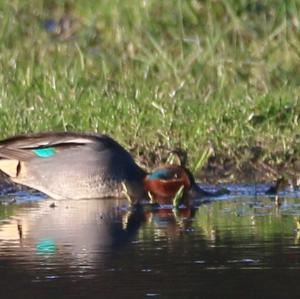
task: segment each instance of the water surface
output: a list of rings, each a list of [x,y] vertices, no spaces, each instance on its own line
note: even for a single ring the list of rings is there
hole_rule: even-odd
[[[196,210],[181,209],[177,212],[167,208],[154,210],[129,208],[127,202],[122,200],[74,200],[62,201],[44,200],[41,196],[21,194],[8,198],[3,198],[0,208],[0,298],[147,298],[151,297],[166,298],[298,298],[300,290],[300,234],[296,224],[300,218],[300,201],[298,192],[283,192],[279,198],[261,196],[266,186],[232,185],[233,196],[216,199],[204,204],[199,203]]]

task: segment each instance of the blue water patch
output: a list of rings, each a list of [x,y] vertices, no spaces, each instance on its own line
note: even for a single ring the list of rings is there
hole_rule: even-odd
[[[0,205],[5,205],[20,204],[38,202],[43,201],[48,198],[46,195],[40,192],[22,191],[14,191],[16,192],[0,193]]]
[[[50,157],[54,155],[55,155],[56,151],[54,148],[50,147],[49,148],[45,148],[35,149],[32,150],[37,156],[45,158]]]

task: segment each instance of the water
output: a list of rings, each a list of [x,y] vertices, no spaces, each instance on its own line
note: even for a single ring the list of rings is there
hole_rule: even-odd
[[[300,234],[298,220],[300,220],[300,200],[299,193],[294,191],[283,192],[278,199],[262,196],[266,186],[234,185],[229,187],[234,195],[216,199],[204,204],[199,203],[198,208],[192,211],[185,209],[175,212],[168,208],[155,210],[131,210],[123,200],[76,200],[61,201],[45,200],[40,196],[20,193],[15,196],[1,199],[3,203],[0,207],[0,298],[199,298],[298,298],[300,290]]]

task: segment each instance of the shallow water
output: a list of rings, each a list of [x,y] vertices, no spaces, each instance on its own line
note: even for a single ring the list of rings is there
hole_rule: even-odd
[[[76,200],[61,201],[45,200],[39,194],[31,195],[21,193],[8,197],[3,197],[0,209],[0,298],[179,298],[298,298],[300,289],[299,277],[300,271],[300,232],[297,228],[297,222],[300,217],[300,201],[299,192],[288,190],[282,193],[279,199],[262,195],[267,186],[263,185],[230,185],[233,195],[216,199],[204,204],[199,201],[197,209],[193,210],[180,209],[176,212],[169,209],[130,209],[124,200]]]

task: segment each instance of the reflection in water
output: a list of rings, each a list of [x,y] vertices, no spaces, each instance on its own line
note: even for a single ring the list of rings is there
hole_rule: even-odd
[[[52,209],[49,201],[45,201],[28,207],[19,207],[19,211],[8,219],[5,219],[3,224],[0,228],[0,250],[1,248],[0,256],[24,256],[32,262],[50,258],[52,262],[56,259],[62,259],[55,262],[58,264],[64,260],[63,266],[67,266],[65,262],[69,262],[72,266],[77,265],[80,272],[88,266],[90,268],[94,266],[95,261],[102,258],[101,253],[105,253],[109,247],[119,246],[129,241],[135,234],[143,220],[143,215],[137,211],[131,212],[124,208],[124,202],[105,200],[87,200],[85,201],[61,201]]]
[[[155,296],[165,298],[201,298],[212,297],[225,298],[284,297],[288,288],[290,297],[298,293],[300,288],[297,277],[300,272],[300,242],[297,227],[300,217],[300,199],[281,197],[279,203],[273,197],[235,197],[199,205],[198,209],[186,209],[174,210],[164,207],[159,209],[147,206],[130,209],[125,201],[117,200],[97,200],[57,201],[55,205],[49,200],[0,207],[0,298],[36,298],[70,297],[81,298],[143,298]],[[280,283],[273,282],[280,278]]]

